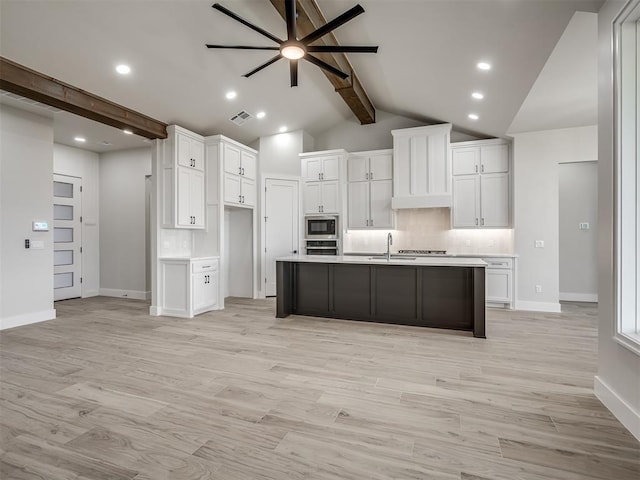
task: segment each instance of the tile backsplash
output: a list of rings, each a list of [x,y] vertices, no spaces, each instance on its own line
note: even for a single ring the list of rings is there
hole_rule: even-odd
[[[451,229],[450,208],[431,208],[429,209],[405,209],[396,211],[396,230],[369,231],[351,230],[345,233],[343,245],[344,252],[382,252],[386,250],[386,238],[388,232],[392,232],[393,238],[392,252],[402,249],[421,249],[444,250],[450,253],[508,253],[513,253],[513,246],[514,242],[513,229]]]

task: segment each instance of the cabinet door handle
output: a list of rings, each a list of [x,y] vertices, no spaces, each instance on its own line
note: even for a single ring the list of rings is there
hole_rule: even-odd
[[[478,173],[478,167],[479,166],[475,165],[475,173]]]
[[[483,174],[484,170],[484,163],[481,167],[481,171]]]
[[[485,223],[485,221],[483,217],[481,220],[481,225],[484,225]]]
[[[242,203],[245,203],[245,197],[243,196],[241,196],[242,200]]]
[[[369,173],[366,173],[365,175],[365,179],[368,180],[369,180]]]
[[[245,171],[244,167],[241,167],[241,171],[243,176],[245,175]]]
[[[369,180],[373,180],[373,174],[371,171],[369,174]]]
[[[372,218],[370,221],[370,226],[374,226],[374,223]]]
[[[476,218],[475,221],[475,225],[478,225],[478,218]]]
[[[366,222],[366,226],[369,226],[369,221],[367,218]]]

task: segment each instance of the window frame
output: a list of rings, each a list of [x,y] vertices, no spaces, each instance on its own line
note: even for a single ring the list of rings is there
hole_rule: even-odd
[[[615,217],[615,242],[614,246],[615,276],[614,287],[616,303],[614,340],[640,356],[640,266],[638,262],[640,251],[640,167],[637,163],[640,143],[638,136],[640,125],[640,26],[640,0],[630,0],[613,22],[614,96],[614,127]]]

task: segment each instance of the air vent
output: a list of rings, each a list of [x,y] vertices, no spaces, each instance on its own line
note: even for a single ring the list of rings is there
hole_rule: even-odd
[[[31,99],[9,92],[0,89],[0,95],[4,96],[23,103],[28,104],[32,106],[37,107],[48,110],[54,113],[58,113],[64,111],[55,107],[47,105]]]
[[[239,126],[243,125],[244,124],[253,118],[253,116],[247,112],[245,111],[240,111],[240,112],[236,114],[230,118],[230,121]]]

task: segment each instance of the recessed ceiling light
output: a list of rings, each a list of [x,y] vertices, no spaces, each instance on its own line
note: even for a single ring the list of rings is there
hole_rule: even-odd
[[[477,114],[471,113],[469,115],[468,113],[468,118],[472,120],[478,120],[479,118],[479,116]]]
[[[86,139],[83,137],[78,136],[74,137],[74,139],[76,142],[82,143],[86,142]]]
[[[234,91],[230,91],[226,93],[225,96],[228,100],[231,100],[237,97],[237,93]]]
[[[123,132],[128,135],[132,135],[133,133],[132,131],[128,129],[124,129]]]
[[[287,131],[287,127],[285,126],[283,126],[279,128],[279,132],[281,133],[285,133]]]
[[[116,71],[120,74],[125,75],[130,73],[131,72],[131,68],[128,65],[124,64],[120,64],[116,66]]]
[[[475,99],[480,100],[484,98],[484,94],[483,94],[479,92],[474,92],[470,95]]]
[[[256,118],[261,119],[265,117],[266,115],[267,114],[263,111],[261,111],[256,114]]]
[[[476,67],[482,70],[489,70],[491,69],[491,65],[489,63],[485,62],[479,62]]]

